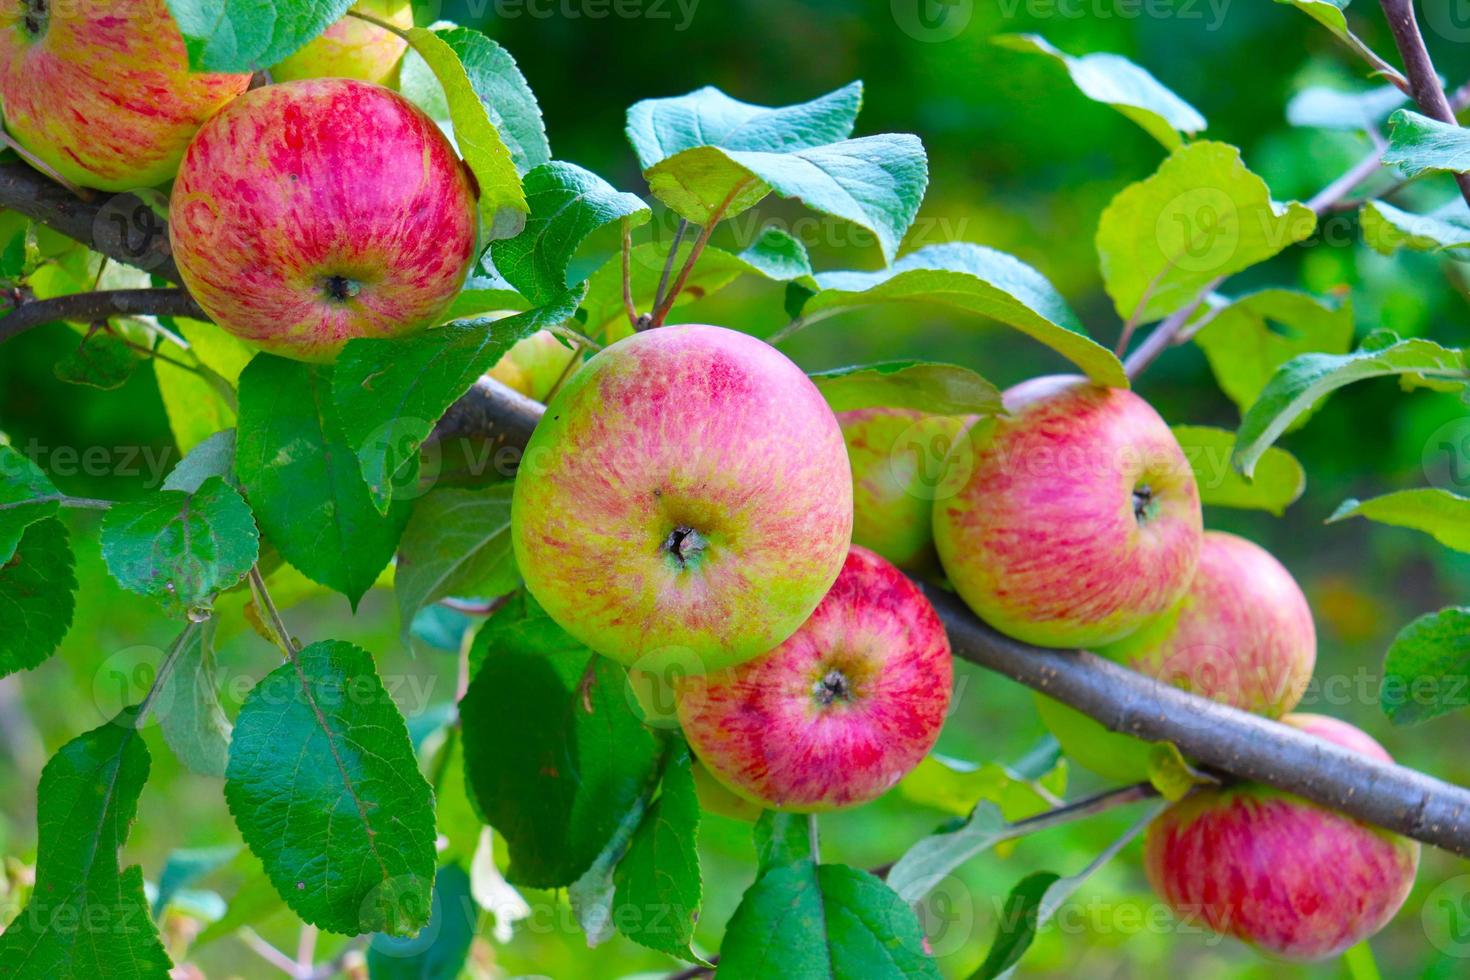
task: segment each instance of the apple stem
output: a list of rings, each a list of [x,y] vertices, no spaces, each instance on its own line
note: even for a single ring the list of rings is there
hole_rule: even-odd
[[[748,178],[735,186],[726,197],[710,214],[694,243],[671,289],[653,311],[651,327],[658,327],[662,325],[708,242],[714,228],[737,197],[755,178]]]
[[[621,222],[621,257],[622,289],[624,309],[630,326],[637,330],[639,319],[632,295],[631,280],[631,226],[628,218],[624,217]]]
[[[681,218],[676,228],[657,287],[652,308],[657,309],[662,303],[668,284],[674,262],[683,239],[689,227],[689,221]]]

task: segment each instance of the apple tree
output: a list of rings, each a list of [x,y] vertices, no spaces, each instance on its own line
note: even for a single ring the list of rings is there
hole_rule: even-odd
[[[1431,61],[1409,0],[1382,0],[1401,70],[1358,38],[1338,0],[1282,0],[1314,19],[1384,87],[1298,107],[1323,125],[1368,133],[1367,154],[1305,201],[1281,201],[1196,109],[1140,65],[1109,53],[1074,55],[1031,33],[995,37],[1016,59],[1046,59],[1085,98],[1116,110],[1160,144],[1159,160],[1094,216],[1100,277],[1122,329],[1107,344],[1036,267],[971,241],[913,242],[925,189],[941,182],[916,135],[864,131],[858,81],[796,105],[764,106],[707,86],[628,107],[625,134],[642,183],[623,187],[554,153],[540,108],[512,53],[485,35],[389,0],[244,6],[208,0],[13,1],[1,36],[0,343],[34,330],[71,331],[75,351],[54,366],[59,379],[108,391],[151,371],[180,457],[147,492],[83,498],[21,449],[0,441],[0,677],[35,678],[90,602],[78,570],[92,559],[174,637],[99,725],[71,733],[38,774],[34,861],[0,877],[0,978],[198,977],[200,952],[228,936],[289,977],[497,975],[493,952],[550,910],[598,947],[621,935],[672,977],[1008,977],[1058,910],[1109,860],[1135,861],[1176,919],[1295,961],[1345,957],[1357,977],[1374,975],[1369,939],[1401,912],[1426,846],[1470,855],[1470,791],[1395,763],[1366,731],[1298,707],[1313,678],[1319,643],[1312,607],[1290,571],[1258,543],[1205,526],[1213,507],[1282,513],[1303,492],[1304,467],[1277,442],[1353,382],[1378,378],[1470,399],[1465,350],[1383,327],[1356,337],[1348,289],[1247,288],[1238,278],[1315,234],[1322,217],[1352,207],[1374,249],[1463,255],[1470,242],[1470,139]],[[1003,391],[975,367],[920,357],[807,372],[781,349],[794,336],[853,309],[941,308],[954,331],[1015,329],[1036,352],[1035,377]],[[1082,867],[1029,867],[995,900],[996,925],[939,949],[937,896],[967,862],[1046,829],[1127,807],[1132,823]],[[1405,624],[1386,652],[1381,697],[1387,724],[1415,725],[1463,706],[1470,610],[1450,605]],[[953,712],[985,712],[987,692],[957,684],[956,659],[1029,686],[1050,736],[1021,762],[964,767],[932,751]],[[160,754],[212,787],[234,826],[206,847],[179,805],[176,849],[160,869],[127,860],[129,837]],[[950,820],[895,841],[875,867],[821,844],[821,814],[868,805],[896,788],[905,799],[942,798]],[[1240,417],[1234,430],[1163,416],[1148,402],[1148,368],[1182,344],[1196,345]],[[1343,502],[1336,515],[1424,531],[1445,548],[1470,552],[1470,499],[1438,486]],[[770,224],[725,249],[712,236],[780,201],[859,231],[874,244],[871,268],[824,268],[799,237]],[[739,822],[755,854],[723,921],[711,921],[699,836],[705,818]],[[706,321],[698,302],[736,283],[780,297],[788,322],[769,336]],[[410,649],[444,667],[454,689],[410,710],[388,658]],[[226,634],[274,656],[229,711],[216,661]],[[1412,213],[1385,198],[1423,178],[1460,193],[1433,213]],[[307,611],[322,594],[345,596],[355,616],[331,631]],[[292,955],[256,931],[283,912],[301,929]],[[1104,780],[1099,792],[1067,795],[1069,762]],[[356,639],[385,618],[392,638]]]

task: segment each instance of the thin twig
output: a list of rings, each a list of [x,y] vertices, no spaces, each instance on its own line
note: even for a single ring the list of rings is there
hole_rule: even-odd
[[[1412,0],[1379,0],[1405,67],[1410,85],[1408,92],[1426,116],[1450,125],[1458,125],[1454,111],[1442,87],[1418,24]],[[1454,178],[1466,202],[1470,205],[1470,174],[1454,173]]]
[[[258,603],[266,613],[273,630],[276,634],[281,646],[293,658],[300,652],[300,648],[291,635],[280,613],[270,596],[258,566],[252,566],[249,575],[249,579]]]
[[[669,292],[656,307],[652,315],[651,326],[658,327],[662,325],[707,244],[714,229],[737,196],[752,182],[754,178],[748,178],[735,186],[726,197],[710,214],[696,239]]]
[[[630,327],[636,328],[638,320],[637,312],[633,300],[631,282],[631,226],[628,218],[624,217],[621,222],[622,293],[625,313]]]
[[[150,687],[136,709],[135,724],[141,728],[156,697],[168,679],[181,652],[194,635],[203,626],[202,622],[190,621],[174,640],[161,663]]]
[[[677,226],[671,242],[657,287],[652,308],[657,309],[662,303],[677,253],[689,226],[689,221],[681,218]]]
[[[297,964],[286,954],[264,939],[250,927],[242,927],[236,931],[236,936],[255,954],[290,977],[295,978],[300,976]]]
[[[559,335],[579,346],[587,348],[595,353],[605,349],[602,345],[573,328],[562,323],[549,328],[551,332]]]

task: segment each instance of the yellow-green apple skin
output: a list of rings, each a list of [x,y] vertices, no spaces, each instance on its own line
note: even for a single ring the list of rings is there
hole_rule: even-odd
[[[1091,647],[1121,639],[1173,606],[1187,589],[1198,557],[1203,526],[1197,485],[1187,460],[1165,421],[1141,398],[1128,390],[1097,387],[1076,376],[1051,376],[1024,382],[1004,394],[1007,415],[997,419],[987,438],[958,442],[967,454],[964,468],[934,501],[934,541],[945,573],[968,606],[995,629],[1021,640],[1047,647]]]
[[[637,333],[592,356],[551,401],[527,446],[513,489],[512,538],[516,561],[527,587],[557,623],[592,649],[647,672],[673,667],[691,674],[728,667],[774,649],[806,620],[841,571],[852,532],[852,484],[838,421],[806,374],[774,348],[746,334],[708,325],[677,325]]]
[[[491,377],[535,401],[544,402],[557,382],[561,379],[575,355],[573,351],[549,331],[539,331],[517,342],[487,373]]]
[[[106,191],[123,191],[156,185],[173,177],[190,138],[206,120],[248,87],[249,74],[190,73],[183,39],[163,0],[95,0],[85,3],[50,0],[7,0],[0,9],[0,113],[6,130],[19,144],[69,182]]]
[[[348,14],[328,27],[322,34],[270,69],[271,79],[276,82],[329,77],[349,78],[396,87],[400,63],[408,45],[404,40],[391,32],[368,21]],[[360,0],[351,8],[406,29],[414,27],[412,4],[387,0]]]
[[[933,415],[903,408],[875,407],[837,413],[849,454],[854,486],[854,543],[869,548],[904,569],[924,573],[937,567],[932,528],[933,502],[941,482],[945,458],[956,440],[961,437],[967,422],[959,418]]]
[[[1136,633],[1096,652],[1146,675],[1230,706],[1277,719],[1296,707],[1309,684],[1316,658],[1316,632],[1310,607],[1295,580],[1274,556],[1254,543],[1229,533],[1205,532],[1198,565],[1188,592],[1176,607]],[[1108,731],[1096,721],[1039,693],[1035,698],[1043,720],[1072,760],[1111,779],[1134,781],[1148,778],[1149,745],[1129,736]]]
[[[853,547],[832,589],[800,630],[768,654],[730,669],[680,680],[676,686],[678,718],[692,749],[714,777],[734,793],[763,807],[798,812],[817,812],[861,804],[886,792],[924,759],[938,737],[951,700],[952,667],[948,637],[936,611],[911,580],[892,564],[862,547]]]
[[[262,87],[242,95],[202,127],[188,148],[172,191],[169,227],[174,256],[185,285],[209,315],[227,332],[276,354],[311,361],[330,361],[348,339],[362,337],[398,337],[431,326],[457,295],[476,254],[476,192],[464,165],[432,119],[403,97],[382,86],[346,79],[312,79]]]
[[[1399,910],[1414,884],[1420,849],[1417,842],[1389,833],[1288,793],[1258,784],[1243,782],[1220,788],[1199,788],[1152,821],[1145,834],[1144,858],[1146,873],[1156,893],[1188,923],[1203,923],[1220,934],[1233,936],[1270,955],[1293,960],[1328,960],[1379,931]],[[1314,714],[1293,714],[1281,720],[1307,733],[1382,762],[1392,761],[1387,752],[1369,736],[1345,722]]]
[[[715,778],[703,764],[695,759],[691,769],[697,798],[702,811],[749,823],[755,822],[764,810],[761,806],[736,794]]]

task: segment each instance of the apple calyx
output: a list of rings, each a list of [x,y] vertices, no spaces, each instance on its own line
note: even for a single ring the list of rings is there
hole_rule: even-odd
[[[826,708],[839,701],[844,703],[854,701],[854,693],[851,683],[845,673],[834,666],[812,685],[812,697],[820,707]]]
[[[1148,483],[1141,483],[1132,490],[1132,500],[1135,519],[1140,526],[1147,524],[1156,514],[1158,509],[1155,492]]]
[[[23,0],[24,11],[23,24],[25,31],[33,40],[38,39],[44,34],[49,22],[50,8],[50,0]]]
[[[665,540],[662,549],[677,567],[685,570],[695,565],[708,546],[708,540],[698,531],[690,527],[682,525],[673,529]]]
[[[340,303],[345,303],[350,299],[357,296],[361,288],[361,284],[357,281],[341,275],[333,274],[324,278],[322,285],[323,291],[330,300]]]

